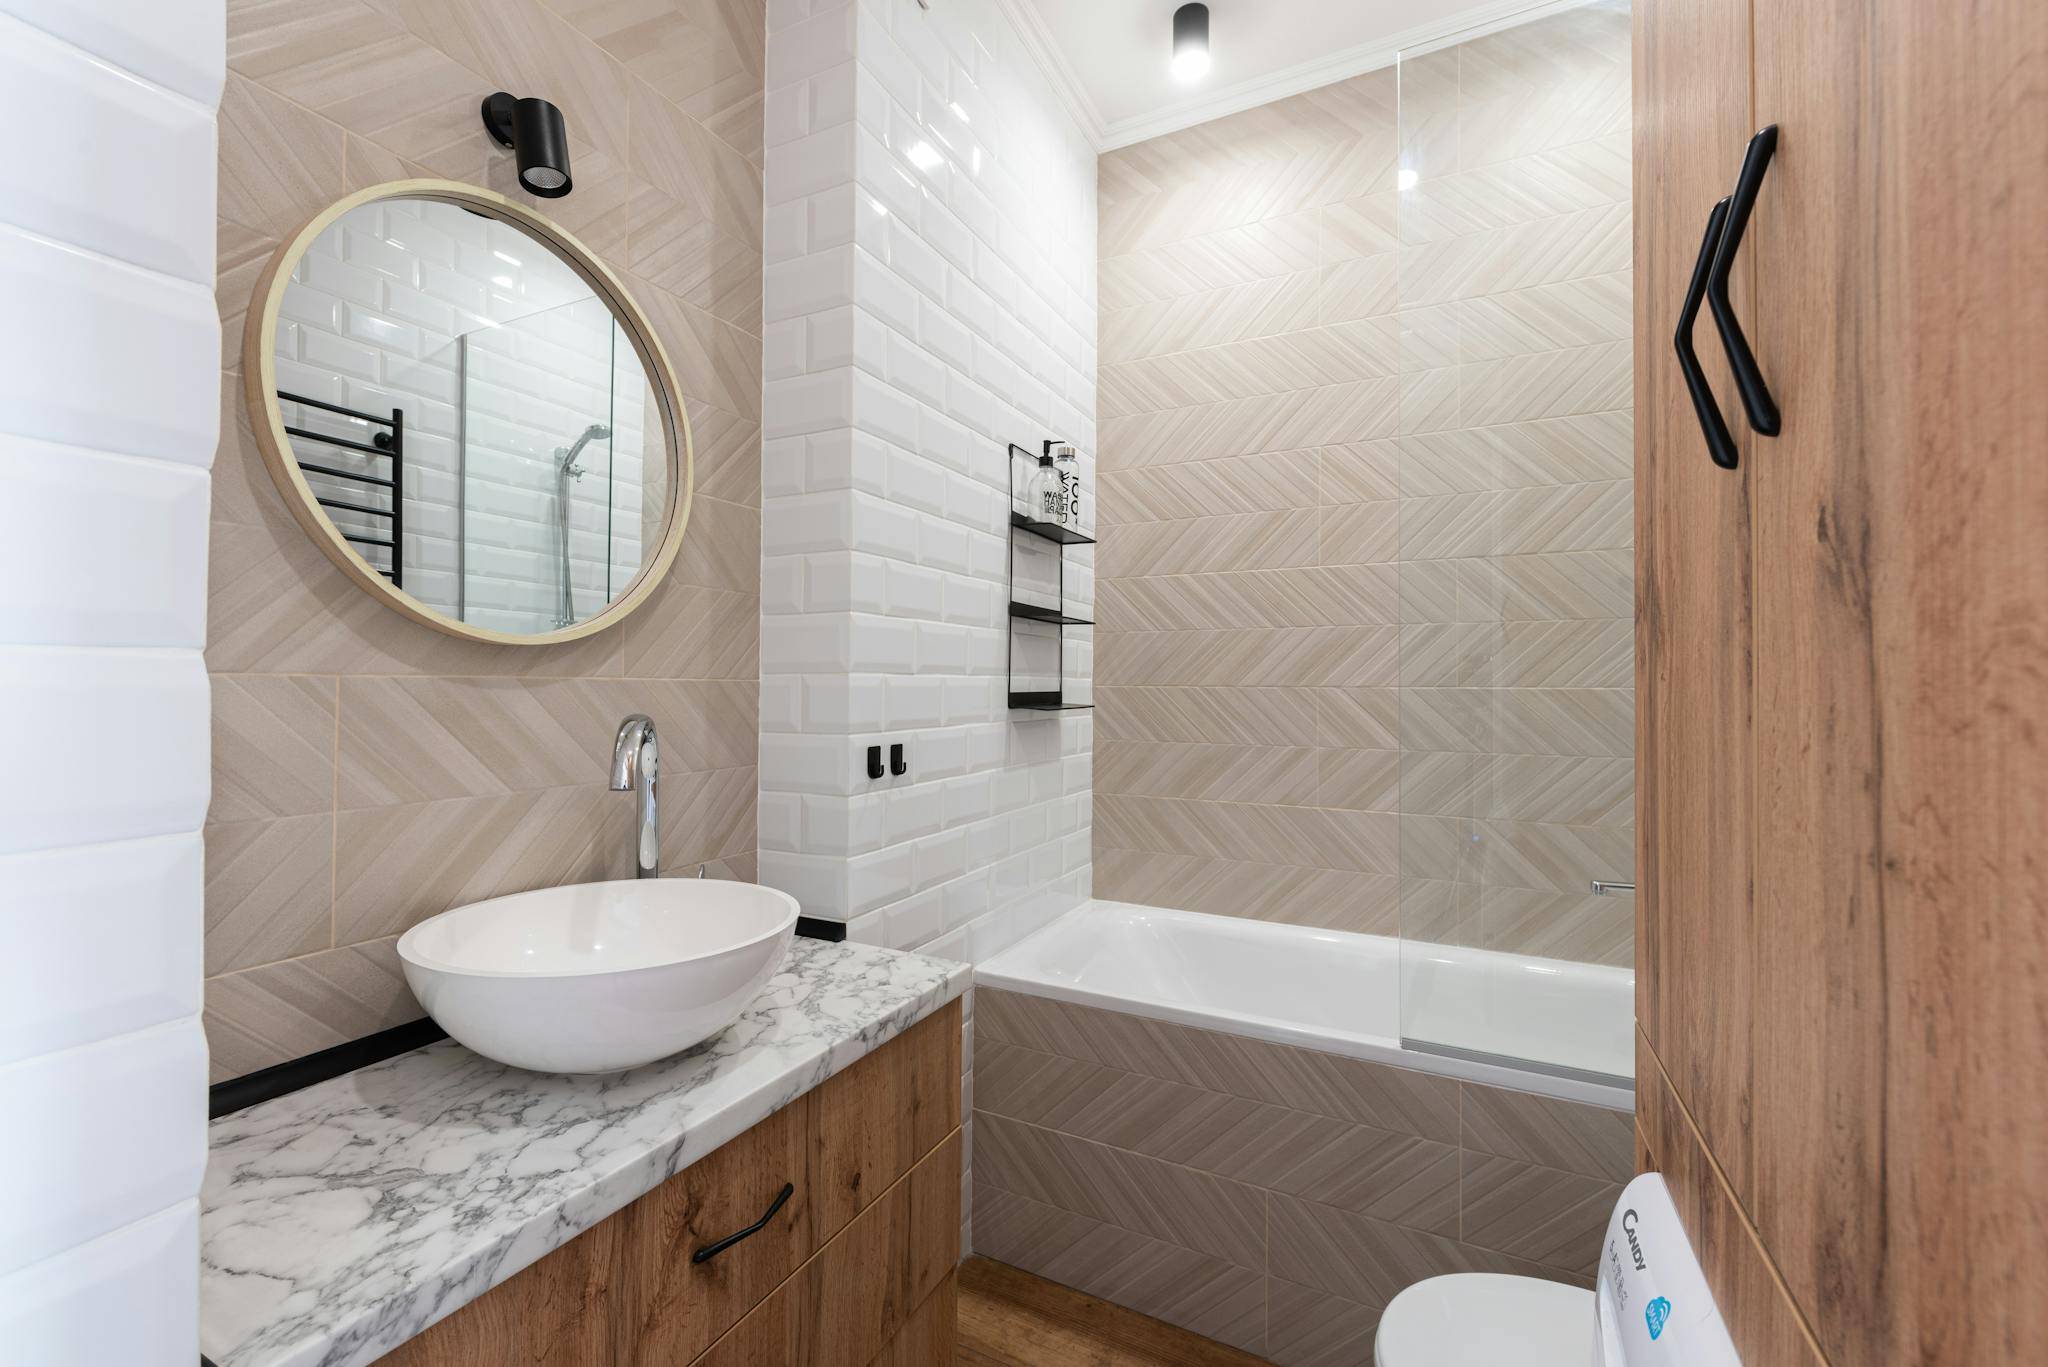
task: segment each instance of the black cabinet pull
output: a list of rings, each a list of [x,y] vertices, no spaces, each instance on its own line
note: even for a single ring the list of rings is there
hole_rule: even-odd
[[[1777,142],[1778,127],[1774,124],[1757,131],[1748,144],[1725,226],[1708,276],[1707,295],[1751,427],[1763,436],[1777,436],[1781,430],[1781,416],[1728,295],[1729,276]]]
[[[1733,470],[1739,465],[1737,448],[1699,362],[1693,342],[1693,334],[1716,247],[1721,241],[1731,199],[1723,198],[1712,209],[1692,276],[1681,308],[1674,339],[1676,353],[1713,462],[1722,469]]]
[[[747,1227],[694,1251],[691,1256],[692,1264],[700,1264],[767,1227],[794,1192],[793,1184],[786,1183],[759,1220]]]

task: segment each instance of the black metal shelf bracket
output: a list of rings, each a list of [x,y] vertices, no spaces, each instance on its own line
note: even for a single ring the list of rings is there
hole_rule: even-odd
[[[1012,711],[1051,712],[1089,710],[1093,704],[1067,702],[1065,695],[1064,659],[1067,627],[1093,627],[1094,619],[1075,616],[1066,611],[1065,584],[1066,547],[1097,544],[1095,539],[1073,526],[1037,520],[1017,508],[1016,473],[1020,457],[1028,465],[1036,465],[1038,456],[1012,443],[1005,453],[1011,469],[1007,485],[1011,498],[1010,533],[1007,555],[1010,594],[1007,672],[1010,680],[1009,707]],[[1016,625],[1022,621],[1055,627],[1057,675],[1061,687],[1051,690],[1018,690],[1015,686]],[[1056,545],[1059,569],[1057,606],[1026,602],[1016,597],[1016,561],[1018,532]]]

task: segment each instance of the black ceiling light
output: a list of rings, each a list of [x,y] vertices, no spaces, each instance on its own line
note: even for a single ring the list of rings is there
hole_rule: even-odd
[[[1200,79],[1210,68],[1209,9],[1205,3],[1188,3],[1180,6],[1173,15],[1173,54],[1170,66],[1173,76],[1184,83]]]
[[[553,198],[567,195],[572,188],[566,124],[558,107],[540,98],[518,98],[501,91],[488,96],[481,105],[484,126],[501,146],[515,149],[520,185],[535,196]]]

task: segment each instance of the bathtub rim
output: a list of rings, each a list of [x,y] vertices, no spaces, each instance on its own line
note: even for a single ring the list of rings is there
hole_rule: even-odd
[[[1015,970],[1033,946],[1089,912],[1110,908],[1220,921],[1245,919],[1094,898],[1067,912],[975,967],[972,984],[1186,1026],[1348,1057],[1549,1098],[1634,1113],[1636,1089],[1494,1063],[1404,1045],[1399,1039],[1337,1031],[1318,1030],[1273,1018],[1189,1006],[1142,996],[1124,996],[1021,974]]]

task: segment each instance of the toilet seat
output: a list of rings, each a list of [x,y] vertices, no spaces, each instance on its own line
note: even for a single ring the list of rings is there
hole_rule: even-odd
[[[1595,1329],[1595,1297],[1592,1291],[1540,1279],[1496,1274],[1454,1274],[1430,1278],[1404,1288],[1384,1310],[1375,1339],[1375,1367],[1585,1367],[1590,1362]]]

